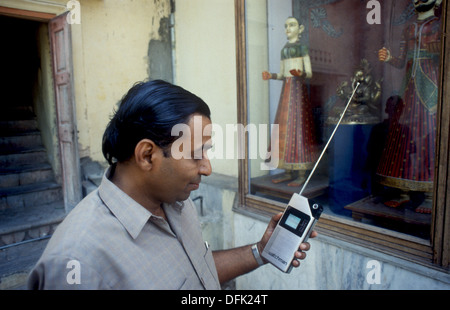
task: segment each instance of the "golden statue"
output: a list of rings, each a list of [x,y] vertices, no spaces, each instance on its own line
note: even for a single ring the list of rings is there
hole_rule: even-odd
[[[381,94],[381,80],[376,81],[375,82],[371,73],[372,69],[369,62],[365,59],[362,59],[359,66],[355,70],[350,82],[344,81],[337,88],[337,94],[345,103],[349,100],[358,82],[361,83],[357,90],[342,121],[342,124],[374,124],[379,123],[379,105]],[[327,123],[333,124],[337,123],[344,108],[344,106],[339,105],[333,108],[327,120]]]

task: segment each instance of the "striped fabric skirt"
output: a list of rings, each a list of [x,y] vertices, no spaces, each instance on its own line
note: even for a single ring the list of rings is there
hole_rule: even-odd
[[[426,90],[418,88],[424,87],[424,83],[418,83],[418,80],[426,77],[429,82],[437,79],[437,71],[425,61],[421,61],[421,65],[417,69],[418,71],[414,77],[410,74],[411,62],[407,63],[409,68],[404,91],[402,111],[398,114],[398,119],[393,122],[388,134],[383,152],[377,171],[377,175],[381,184],[409,191],[431,191],[433,187],[434,174],[435,154],[436,122],[436,101],[434,105],[424,101],[426,93],[437,92],[437,87]]]
[[[272,141],[271,145],[279,147],[279,163],[278,168],[289,170],[305,170],[312,169],[319,155],[314,123],[313,112],[306,85],[302,84],[302,79],[297,77],[287,77],[284,82],[281,95],[274,123],[279,125],[278,141]],[[276,140],[276,137],[271,138]]]

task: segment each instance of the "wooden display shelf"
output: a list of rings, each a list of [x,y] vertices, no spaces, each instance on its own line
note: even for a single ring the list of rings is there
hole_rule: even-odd
[[[396,208],[389,207],[378,201],[377,197],[371,195],[367,197],[346,206],[344,208],[352,211],[352,218],[359,221],[365,218],[393,222],[400,222],[405,224],[427,226],[431,225],[431,214],[424,214],[415,212],[413,209],[403,206]]]
[[[302,187],[303,186],[293,187],[286,185],[291,181],[288,181],[276,184],[271,181],[279,175],[269,175],[251,179],[250,186],[252,195],[258,193],[283,199],[289,200],[294,193],[299,193]],[[329,186],[328,182],[328,178],[319,176],[314,176],[309,182],[309,183],[301,195],[311,199],[319,196],[324,194]]]

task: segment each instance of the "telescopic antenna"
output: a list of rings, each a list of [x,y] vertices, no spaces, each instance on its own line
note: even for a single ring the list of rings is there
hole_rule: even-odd
[[[336,132],[348,108],[360,84],[358,81],[354,90],[352,94],[348,101],[348,102],[345,108],[342,113],[340,118],[329,139],[324,148],[315,165],[310,173],[301,190],[299,193],[301,195],[309,182],[319,163],[328,147]]]

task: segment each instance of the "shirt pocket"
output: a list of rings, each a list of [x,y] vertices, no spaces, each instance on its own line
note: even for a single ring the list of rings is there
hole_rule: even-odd
[[[205,251],[203,255],[203,258],[205,262],[206,267],[202,269],[201,280],[206,289],[220,289],[220,284],[219,284],[217,271],[211,249],[207,244],[205,241]]]

